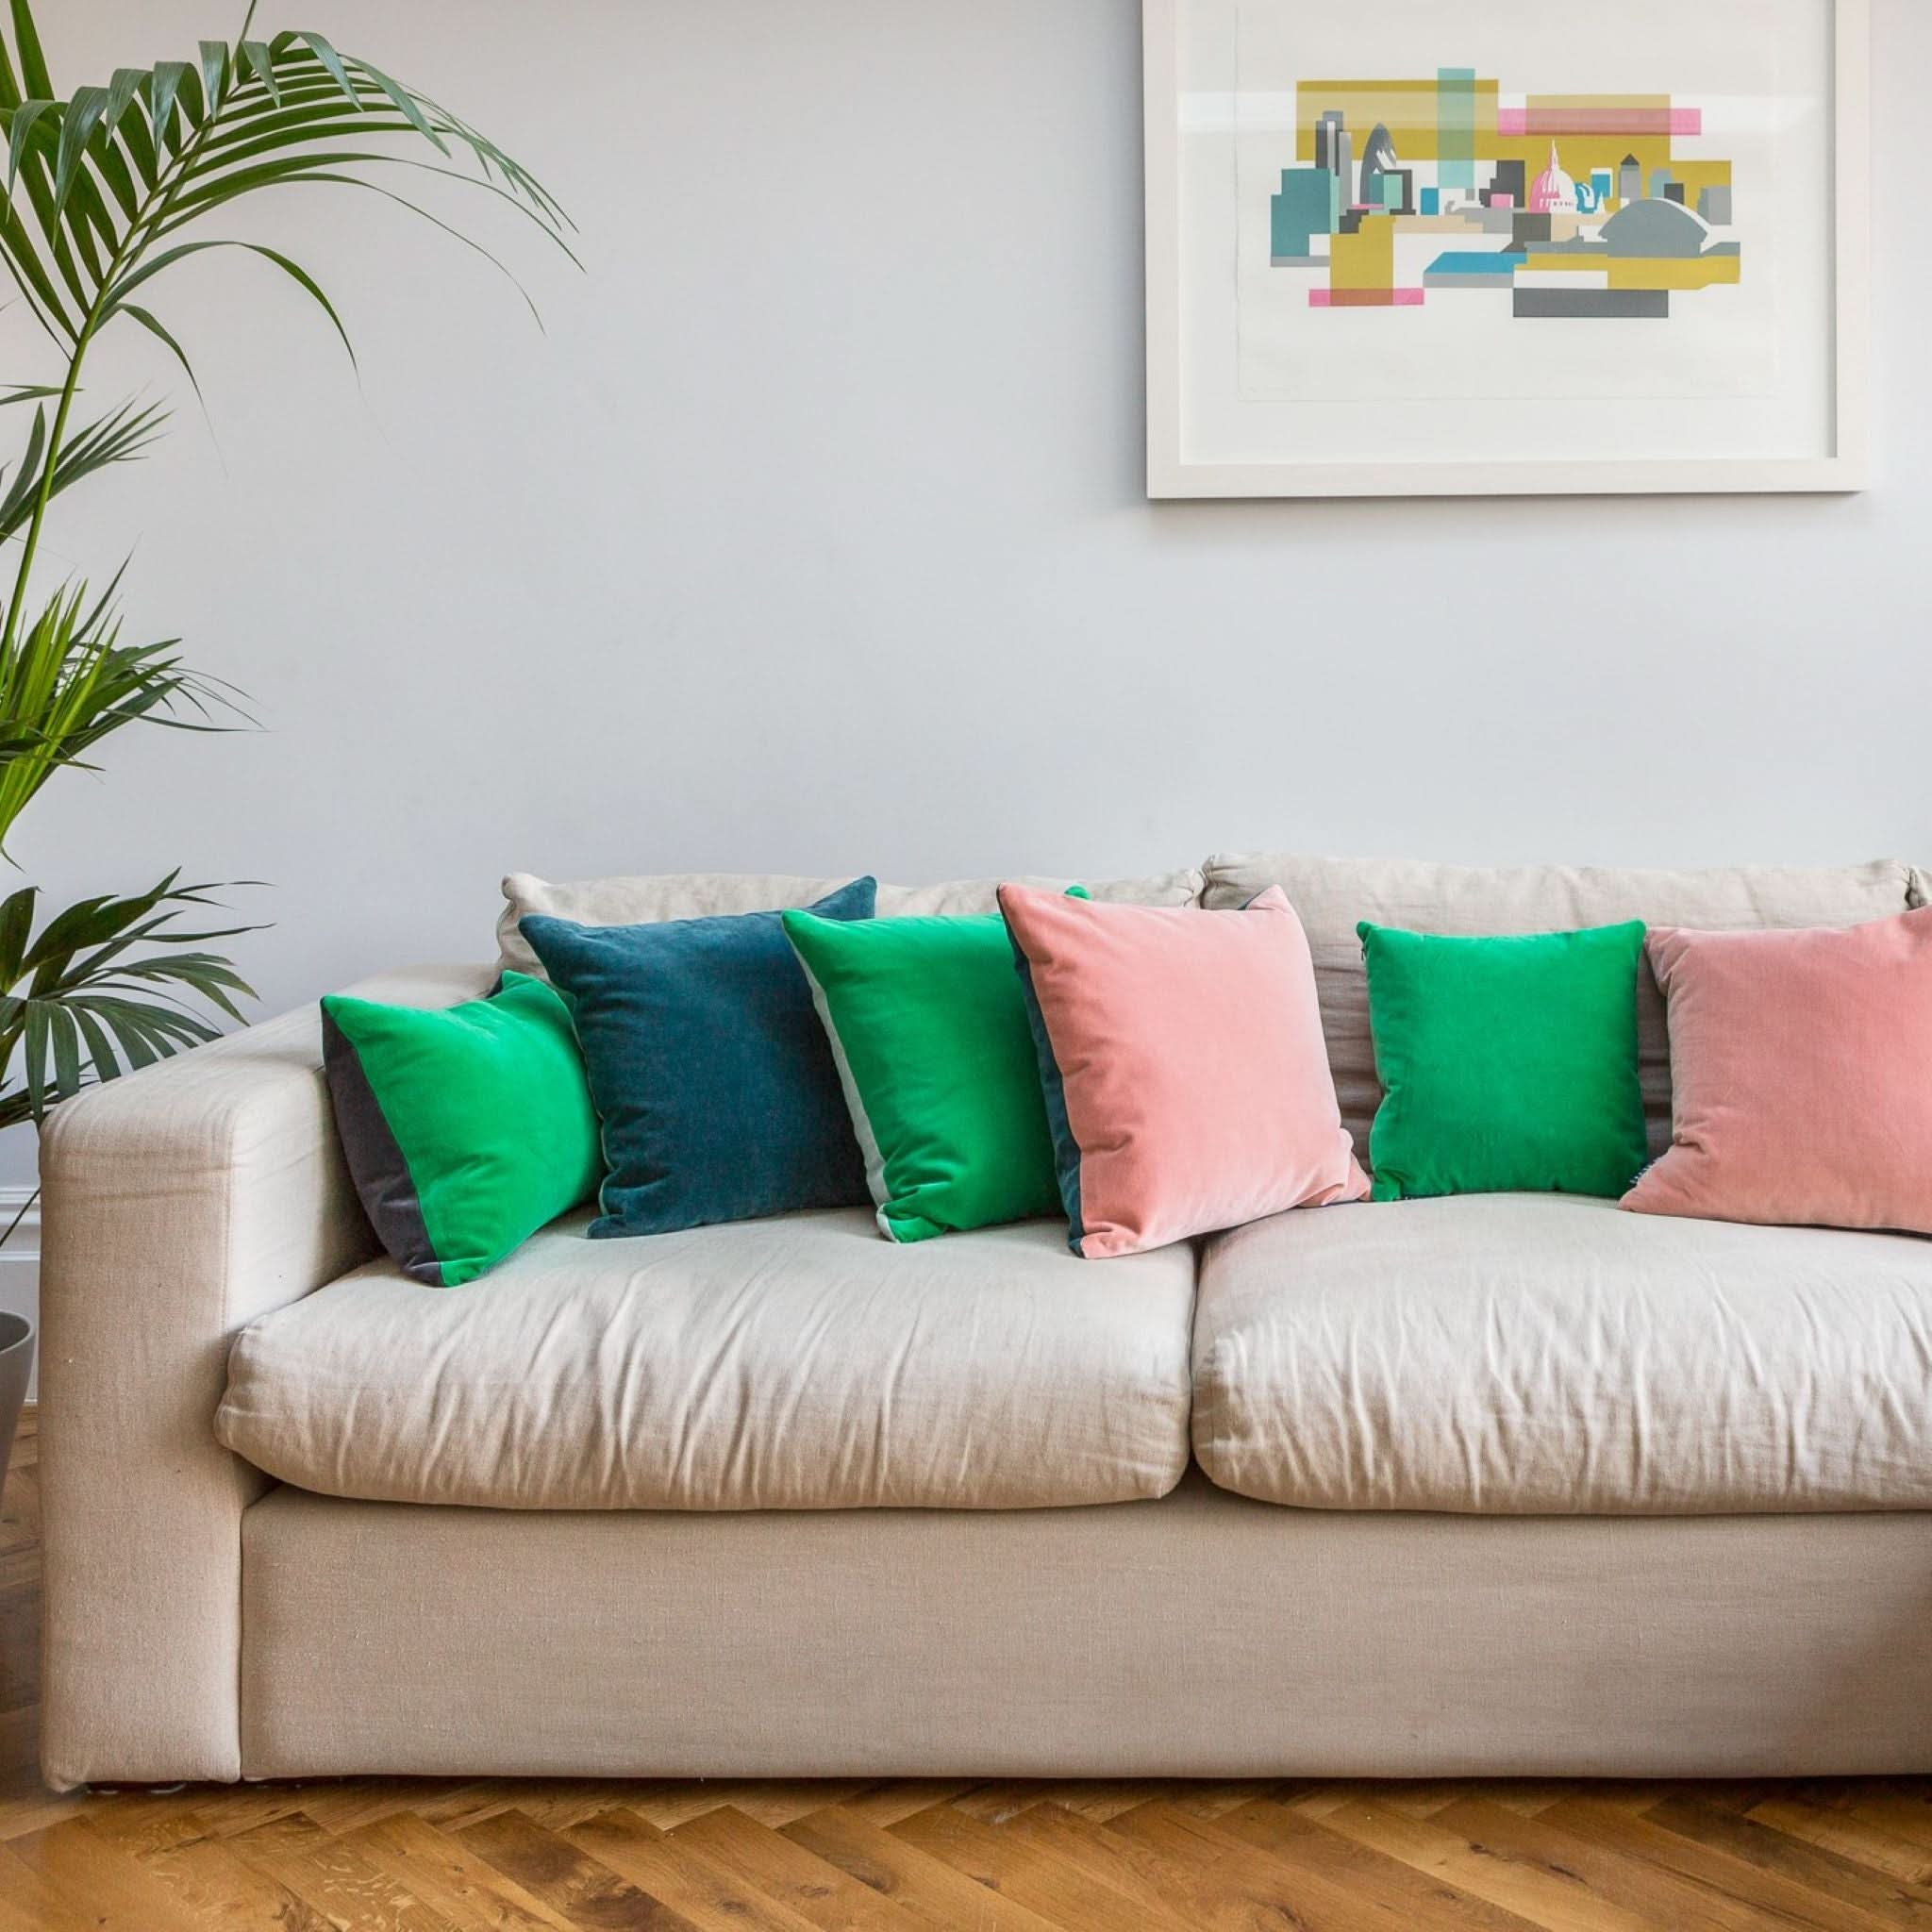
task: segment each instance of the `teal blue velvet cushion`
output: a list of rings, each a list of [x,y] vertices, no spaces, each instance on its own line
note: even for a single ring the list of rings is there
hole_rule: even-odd
[[[775,911],[611,927],[588,926],[547,916],[526,916],[519,926],[555,985],[571,999],[608,1168],[591,1238],[641,1235],[810,1208],[871,1203],[863,1164],[837,1070],[806,978]],[[870,919],[876,882],[868,875],[828,895],[808,909],[830,920]]]

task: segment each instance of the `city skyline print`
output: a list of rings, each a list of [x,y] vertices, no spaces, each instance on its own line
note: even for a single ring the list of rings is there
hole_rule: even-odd
[[[1147,441],[1150,496],[1513,495],[1857,490],[1868,471],[1865,327],[1873,225],[1869,0],[1623,0],[1586,18],[1541,0],[1378,0],[1369,8],[1295,0],[1142,0],[1146,187]]]
[[[1706,152],[1704,108],[1666,92],[1506,93],[1500,78],[1471,67],[1441,67],[1426,76],[1296,81],[1291,155],[1268,203],[1267,261],[1271,271],[1298,278],[1311,310],[1414,309],[1482,296],[1498,322],[1670,321],[1674,306],[1743,280],[1744,250],[1735,226],[1736,192],[1731,158]]]

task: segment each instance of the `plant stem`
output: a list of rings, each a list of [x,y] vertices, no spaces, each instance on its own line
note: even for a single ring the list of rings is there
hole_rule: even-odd
[[[53,494],[57,466],[74,400],[77,392],[80,370],[93,325],[91,318],[76,341],[55,415],[34,508],[23,543],[21,559],[0,641],[0,663],[9,659],[15,647],[29,578],[42,529]]]
[[[37,1185],[7,1227],[4,1233],[0,1233],[0,1249],[5,1246],[40,1198],[41,1188]]]

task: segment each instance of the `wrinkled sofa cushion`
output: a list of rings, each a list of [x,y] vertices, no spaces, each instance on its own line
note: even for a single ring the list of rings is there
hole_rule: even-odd
[[[1902,1236],[1749,1226],[1624,1214],[1613,1203],[1557,1196],[1491,1194],[1282,1216],[1216,1239],[1203,1254],[1195,1338],[1194,1451],[1210,1479],[1248,1497],[1315,1508],[1520,1514],[1708,1514],[1932,1507],[1932,1242]]]
[[[1184,1246],[1096,1271],[1068,1254],[1057,1222],[983,1230],[909,1248],[882,1242],[864,1209],[827,1211],[618,1241],[584,1241],[581,1214],[555,1224],[459,1296],[428,1291],[386,1261],[362,1268],[246,1328],[237,1339],[215,1430],[223,1443],[272,1475],[321,1493],[371,1499],[537,1509],[992,1508],[1105,1503],[1163,1495],[1187,1467],[1193,1255]]]

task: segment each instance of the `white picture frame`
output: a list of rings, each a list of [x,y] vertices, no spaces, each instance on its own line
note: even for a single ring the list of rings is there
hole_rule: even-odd
[[[1806,422],[1819,424],[1814,446],[1728,454],[1723,448],[1628,457],[1500,454],[1472,436],[1422,458],[1315,449],[1308,435],[1274,426],[1292,412],[1249,405],[1226,375],[1233,352],[1219,339],[1239,297],[1217,287],[1235,280],[1230,236],[1187,234],[1188,209],[1207,204],[1231,229],[1242,219],[1232,169],[1215,149],[1210,162],[1194,161],[1201,137],[1183,133],[1189,113],[1220,94],[1220,75],[1205,92],[1184,70],[1183,30],[1211,40],[1216,24],[1190,18],[1197,8],[1278,8],[1292,21],[1316,0],[1143,0],[1145,145],[1147,493],[1153,499],[1859,491],[1867,487],[1869,457],[1867,385],[1870,227],[1870,31],[1868,0],[1781,0],[1819,9],[1818,46],[1829,54],[1829,74],[1813,81],[1830,105],[1826,185],[1818,187],[1819,222],[1829,219],[1827,254],[1804,265],[1815,284],[1820,260],[1828,259],[1831,289],[1818,291],[1802,378],[1815,387]],[[1217,283],[1209,324],[1185,318],[1205,305],[1185,289],[1190,275]],[[1241,96],[1237,91],[1222,143],[1231,151],[1240,137]],[[1195,425],[1211,417],[1241,425],[1204,432]],[[1215,200],[1226,176],[1229,209],[1224,218]],[[1801,353],[1787,348],[1779,368],[1797,367]],[[1720,0],[1674,0],[1680,10]],[[1377,14],[1357,9],[1374,33]],[[1822,351],[1825,360],[1811,371],[1808,357]]]

